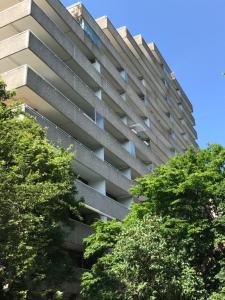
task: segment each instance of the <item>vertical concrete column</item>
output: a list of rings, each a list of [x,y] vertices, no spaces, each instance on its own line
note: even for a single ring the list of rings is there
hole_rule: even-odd
[[[99,158],[104,161],[104,147],[102,147],[98,149],[94,151],[94,152],[98,158]]]
[[[175,140],[176,140],[176,133],[172,130],[170,130],[169,134],[172,139]]]
[[[108,221],[108,217],[104,215],[100,215],[100,220],[103,222],[107,222]]]
[[[143,86],[146,87],[146,83],[145,79],[141,78],[143,79],[140,80]]]
[[[95,121],[98,127],[101,127],[99,128],[104,129],[104,119],[95,109]],[[100,89],[95,92],[96,97],[100,100],[102,100],[102,90]]]
[[[100,89],[95,92],[96,97],[100,100],[102,100],[102,90]]]
[[[167,89],[169,87],[168,83],[166,79],[162,79],[164,85]]]
[[[134,143],[128,140],[129,141],[124,142],[122,145],[122,147],[126,149],[133,157],[136,157],[136,151]]]
[[[170,99],[170,98],[167,94],[164,98],[166,102],[169,102],[167,103],[171,102]]]
[[[148,96],[146,95],[144,95],[144,101],[145,105],[149,103],[150,101]]]
[[[151,125],[150,118],[145,118],[144,121],[144,122],[150,129]]]
[[[101,66],[99,62],[95,59],[93,63],[92,64],[95,69],[100,73],[101,73]]]
[[[180,120],[181,124],[186,125],[186,123],[184,119],[182,117]]]
[[[154,166],[153,163],[149,162],[146,162],[145,164],[149,172],[152,172],[154,170]]]
[[[188,141],[188,134],[184,132],[182,132],[181,135],[185,141]]]
[[[92,181],[94,182],[90,181],[89,184],[90,186],[100,193],[104,195],[106,195],[106,181],[104,180],[100,180],[98,181]]]
[[[126,71],[125,70],[121,70],[120,73],[121,77],[127,82],[128,80],[128,76]]]
[[[170,150],[170,154],[171,156],[175,156],[177,153],[177,152],[175,148],[171,148]]]
[[[125,206],[125,207],[130,208],[133,202],[133,198],[130,196],[128,197],[126,197],[118,198],[118,201]]]
[[[131,180],[132,178],[132,173],[131,168],[125,168],[127,169],[123,169],[121,170],[120,168],[120,172],[129,179]]]
[[[120,94],[120,95],[124,101],[128,100],[126,98],[126,93],[124,93]]]
[[[181,112],[184,112],[184,108],[182,104],[180,103],[179,102],[178,106]]]
[[[127,116],[123,116],[122,118],[121,116],[121,121],[126,125],[128,125],[128,120]]]

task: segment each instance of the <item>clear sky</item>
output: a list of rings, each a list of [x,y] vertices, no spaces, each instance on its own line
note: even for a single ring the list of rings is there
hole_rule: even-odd
[[[108,16],[116,28],[120,27],[125,25],[133,35],[142,34],[147,42],[154,41],[164,57],[192,103],[194,108],[194,116],[196,120],[196,129],[198,133],[198,142],[201,147],[205,147],[209,143],[219,143],[225,146],[225,78],[221,75],[224,70],[225,73],[225,0],[141,0],[137,1],[127,0],[84,0],[83,3],[92,15],[96,18],[104,15]],[[62,0],[63,4],[67,6],[75,2],[72,0]]]

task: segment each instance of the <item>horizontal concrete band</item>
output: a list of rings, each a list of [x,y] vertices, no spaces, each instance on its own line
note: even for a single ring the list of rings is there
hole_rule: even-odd
[[[78,190],[81,195],[84,195],[85,201],[85,202],[88,206],[93,207],[98,211],[105,215],[115,219],[121,220],[125,218],[129,211],[130,210],[118,202],[114,200],[99,193],[92,188],[88,186],[81,182],[77,181],[76,184]]]
[[[152,90],[157,90],[162,95],[161,99],[164,103],[163,97],[163,93],[164,87],[162,80],[162,70],[159,71],[159,68],[153,68],[158,64],[154,63],[150,63],[150,61],[145,59],[141,50],[135,40],[126,27],[119,28],[118,30],[115,29],[110,21],[107,17],[104,17],[97,21],[99,25],[106,33],[109,32],[115,39],[123,49],[135,66],[141,72],[145,71],[143,72],[147,75],[143,77],[147,79],[147,86]],[[174,111],[178,109],[178,107],[174,105]],[[176,97],[174,89],[174,96]]]
[[[144,78],[148,80],[148,78],[151,79],[148,83],[153,89],[159,91],[164,89],[161,78],[162,78],[162,69],[159,76],[158,76],[160,80],[156,80],[156,72],[152,73],[151,71],[152,67],[148,68],[150,62],[143,60],[143,55],[141,51],[136,42],[125,26],[116,30],[110,21],[107,17],[102,17],[97,20],[98,24],[110,41],[113,39],[119,44],[122,50],[120,53],[125,53],[125,63],[129,65],[129,59],[126,59],[129,57],[132,62],[132,66],[130,66],[133,72],[128,73],[129,75],[133,73],[134,75],[136,72],[136,79],[141,74],[145,74]],[[111,43],[107,43],[106,39],[99,28],[96,25],[87,11],[84,6],[75,3],[74,7],[76,7],[76,14],[80,9],[80,13],[84,18],[94,29],[101,39],[104,44],[106,48],[111,49],[108,51],[112,52],[112,48]],[[187,105],[187,111],[192,112],[192,105],[186,97],[183,102]],[[174,86],[172,83],[172,88],[174,97],[177,98],[175,90],[173,87]],[[191,114],[188,114],[188,118],[192,121],[194,120]],[[73,7],[71,7],[70,11],[72,14]],[[152,84],[153,83],[156,85],[152,86]]]
[[[104,102],[99,100],[94,93],[80,78],[75,75],[71,69],[67,67],[65,63],[61,60],[48,48],[30,31],[25,31],[25,32],[18,34],[0,42],[0,59],[9,58],[11,57],[14,63],[17,62],[19,66],[27,62],[50,82],[55,86],[57,86],[65,95],[71,99],[76,99],[77,95],[87,102],[91,107],[96,109],[104,118],[122,134],[124,135],[124,139],[127,138],[134,143],[136,147],[140,152],[144,161],[150,160],[155,164],[159,163],[157,157],[155,157],[154,152],[150,151],[145,145],[121,120],[112,110],[107,107]],[[5,69],[9,69],[11,67],[7,60],[5,64]],[[28,49],[32,53],[26,53]],[[3,65],[0,69],[4,69]],[[2,65],[0,61],[0,67]]]
[[[146,66],[142,64],[142,68],[140,70],[140,64],[142,61],[142,56],[139,56],[138,62],[136,64],[135,61],[136,58],[127,46],[125,41],[122,39],[117,31],[113,26],[109,20],[104,20],[104,18],[100,18],[97,25],[86,9],[82,4],[75,4],[73,7],[73,4],[69,10],[73,15],[73,10],[75,10],[75,16],[79,15],[79,17],[83,17],[86,21],[96,33],[99,37],[101,41],[109,52],[114,55],[114,57],[121,62],[123,66],[124,63],[128,64],[129,62],[126,58],[127,56],[131,56],[131,59],[132,63],[130,67],[134,66],[135,64],[135,68],[133,67],[131,72],[130,73],[128,69],[128,76],[132,76],[132,79],[137,79],[143,72]],[[110,30],[113,35],[115,39],[120,45],[123,50],[119,50],[121,54],[122,53],[126,53],[124,60],[121,61],[121,58],[115,50],[115,43],[112,47],[112,43],[110,43],[111,39],[107,39],[107,34],[103,34],[100,30],[106,28]],[[129,43],[131,40],[132,38],[133,45],[136,44],[131,35],[129,35],[130,38]],[[101,24],[102,20],[104,24],[102,27]],[[132,75],[136,73],[136,77]],[[101,29],[97,26],[100,25]],[[146,76],[147,79],[150,76]],[[191,115],[189,116],[193,119]],[[137,69],[139,70],[137,73]],[[138,48],[137,46],[136,49]]]
[[[129,211],[130,210],[118,202],[106,196],[101,194],[91,187],[78,180],[76,182],[76,187],[79,193],[79,195],[83,197],[85,201],[85,205],[90,209],[102,215],[104,215],[112,219],[116,219],[121,220],[125,218]],[[92,232],[92,229],[88,226],[79,222],[75,222],[75,227],[74,229],[67,239],[66,246],[71,249],[82,250],[82,239],[87,236]],[[87,165],[94,171],[93,161],[95,162],[95,166],[98,167],[98,171],[101,171],[101,163],[104,167],[105,163],[97,158],[94,153],[87,153],[90,152],[78,143],[76,143],[76,158],[78,161]],[[47,126],[48,130],[47,133],[51,141],[53,141],[52,134],[49,135],[49,130],[55,129],[56,133],[56,139],[63,140],[63,146],[60,141],[61,146],[68,147],[71,143],[71,139],[65,142],[66,134],[60,135],[58,130],[48,123],[43,121],[38,118],[38,122],[43,126]],[[126,183],[121,174],[117,173],[112,175],[110,171],[114,172],[113,171],[110,166],[106,166],[106,167],[110,168],[109,172],[103,172],[105,175],[107,180],[113,180],[114,178],[119,181],[123,188],[126,188]],[[37,113],[32,110],[26,106],[25,111],[34,116],[37,117]],[[127,191],[131,185],[130,186],[130,181],[127,180],[128,186]],[[87,156],[90,158],[86,160]]]
[[[84,42],[84,37],[83,33],[80,29],[76,21],[71,18],[68,13],[60,2],[58,2],[54,6],[54,0],[48,0],[49,7],[53,8],[55,11],[63,20],[68,26],[64,29],[63,29],[66,35],[66,32],[71,30],[75,35],[80,37],[78,38]],[[94,21],[88,13],[86,9],[81,4],[81,14],[84,19],[88,21],[91,26],[96,32],[102,40],[103,43],[110,53],[112,53],[117,60],[119,64],[125,68],[123,59],[121,60],[120,56],[115,52],[113,47],[110,48],[111,44],[104,34],[103,35],[101,31]],[[99,53],[93,49],[87,41],[85,41],[86,46],[90,48],[94,53],[97,58],[101,63],[101,64],[107,68],[111,69],[111,63],[103,53]],[[139,89],[141,93],[145,94],[145,90],[142,84],[137,79],[133,74],[133,73],[128,71],[128,76],[134,81],[136,85]],[[112,25],[109,21],[105,22],[105,17],[97,20],[98,24],[102,22],[106,24],[102,28],[109,26],[109,22]],[[69,10],[72,15],[74,9],[77,14],[78,9],[73,8],[80,6],[75,4],[70,7]],[[117,38],[119,35],[114,28]]]
[[[16,88],[25,85],[34,92],[41,98],[39,102],[33,103],[28,103],[29,105],[38,109],[42,115],[46,115],[46,110],[43,101],[46,102],[45,105],[49,105],[57,111],[54,118],[60,114],[59,118],[71,132],[74,130],[75,134],[81,134],[81,130],[88,135],[86,137],[92,138],[99,146],[102,146],[114,155],[121,159],[124,164],[134,169],[140,174],[144,174],[145,171],[139,161],[132,157],[112,136],[105,131],[101,129],[85,116],[80,110],[80,109],[48,82],[28,66],[23,66],[3,74],[2,75],[10,87]],[[18,74],[22,72],[22,77]],[[77,127],[77,132],[75,129],[75,124]],[[26,81],[21,82],[22,78]],[[32,99],[28,99],[28,101],[32,101]],[[15,79],[16,75],[19,77]]]
[[[108,163],[98,158],[95,153],[83,145],[53,123],[48,120],[27,106],[24,110],[34,117],[42,127],[47,128],[47,136],[50,141],[65,148],[72,146],[75,146],[70,150],[75,152],[75,162],[74,171],[82,177],[79,166],[80,164],[87,169],[87,172],[91,173],[90,178],[93,180],[106,180],[112,184],[116,190],[120,190],[121,192],[118,191],[120,197],[130,196],[129,195],[128,191],[131,186],[133,186],[133,182],[124,176],[120,171],[116,169]],[[118,218],[111,214],[104,212],[114,218]],[[85,195],[82,196],[86,199]],[[93,191],[91,188],[91,194]]]
[[[77,22],[74,20],[72,20],[70,16],[69,17],[67,12],[67,15],[60,6],[61,5],[57,3],[58,6],[57,9],[55,8],[60,15],[63,19],[68,25],[75,35],[79,35],[80,38],[80,32],[77,26]],[[115,75],[117,70],[114,68],[115,70],[111,72],[112,68],[113,70],[112,64],[108,58],[102,53],[95,53],[98,51],[94,51],[94,53],[97,58],[102,65],[108,70],[110,70],[110,73]],[[142,101],[138,98],[129,86],[127,83],[126,89],[127,95],[132,99],[134,103],[137,103],[138,107],[139,110],[140,108],[142,112],[145,116],[146,112],[146,108]],[[161,149],[157,151],[163,156],[163,155],[160,150],[163,149],[163,145],[162,147],[160,142],[161,138],[164,144],[165,138],[159,133],[157,143],[159,143],[161,147]],[[141,93],[144,93],[144,88],[142,84],[138,81],[136,79],[136,84],[137,82]],[[102,32],[98,30],[98,32],[101,36],[105,36]],[[96,28],[96,24],[92,21],[92,25]],[[154,143],[155,140],[154,137],[151,137]],[[132,73],[128,73],[130,74],[128,75],[132,77]],[[72,14],[73,7],[71,7],[71,12]],[[110,45],[110,42],[108,41],[107,45]],[[48,3],[52,3],[52,1],[48,1]],[[84,12],[86,18],[86,12]],[[97,50],[95,49],[91,48],[93,49],[91,50]],[[88,45],[87,40],[86,43]],[[89,17],[88,20],[90,19]]]
[[[114,98],[112,99],[117,101],[117,105],[121,103],[121,98],[118,93],[117,96],[115,92],[101,75],[95,70],[91,64],[87,59],[80,51],[75,44],[70,41],[66,36],[61,33],[54,23],[50,21],[40,9],[31,0],[31,11],[24,10],[24,15],[19,14],[20,18],[19,20],[15,18],[14,20],[15,26],[19,26],[20,28],[27,29],[28,20],[26,23],[25,18],[33,17],[32,22],[29,21],[29,27],[39,36],[41,35],[42,40],[49,46],[54,49],[59,56],[64,60],[72,67],[74,64],[77,72],[82,66],[82,70],[79,72],[85,71],[85,77],[87,78],[91,76],[91,79],[97,83],[107,94],[108,96]],[[151,131],[147,129],[147,133],[153,142],[154,143],[158,144],[160,139],[160,135],[156,141],[155,138]],[[138,98],[128,86],[128,96],[132,97],[134,102],[137,103]],[[0,14],[5,22],[0,22],[1,26],[3,27],[7,25],[7,18],[3,16],[7,12],[2,11]],[[146,109],[143,103],[139,99],[138,107],[142,109],[142,113],[146,115]],[[125,104],[122,104],[125,112],[128,110],[129,116],[133,117],[134,113],[129,114],[131,109]],[[144,123],[140,118],[136,123]],[[9,12],[10,10],[7,13],[14,15],[14,11]],[[24,4],[23,6],[21,2],[21,10],[24,9]],[[154,160],[155,153],[151,155]],[[38,23],[34,25],[34,21]],[[41,25],[41,29],[37,27]],[[16,8],[18,11],[18,4]],[[161,151],[159,147],[158,152]],[[118,73],[117,69],[115,73]],[[30,2],[26,0],[25,2]],[[13,7],[10,9],[13,10]],[[45,34],[43,31],[44,28]]]
[[[95,209],[108,214],[109,215],[114,216],[115,219],[122,220],[128,213],[128,209],[116,202],[107,197],[105,197],[81,182],[77,181],[76,184],[79,193],[85,197],[85,204],[95,207]],[[78,250],[83,250],[83,239],[93,232],[93,228],[89,226],[78,221],[74,221],[75,226],[73,230],[67,232],[70,232],[66,240],[66,245],[69,249]]]

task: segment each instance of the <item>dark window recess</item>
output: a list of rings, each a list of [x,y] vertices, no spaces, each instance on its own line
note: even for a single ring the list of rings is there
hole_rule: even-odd
[[[90,225],[99,220],[99,214],[94,212],[89,213],[85,212],[82,214],[83,220],[82,222],[88,225]]]
[[[166,115],[169,119],[171,116],[170,112],[165,112]]]
[[[83,182],[83,183],[88,185],[88,181],[78,175],[77,178],[79,181]]]
[[[95,57],[93,57],[89,59],[90,63],[92,63],[92,64],[96,62],[96,61]]]
[[[140,94],[139,97],[142,101],[145,101],[145,95],[144,94]]]
[[[167,94],[164,98],[166,102],[170,102],[170,98]]]
[[[168,88],[169,86],[169,85],[166,79],[162,79],[162,81],[165,87]]]
[[[84,269],[88,270],[91,269],[92,265],[94,260],[86,260],[83,258],[83,254],[79,252],[77,252],[73,250],[67,250],[70,257],[71,258],[73,267],[78,268]]]
[[[77,294],[71,294],[68,299],[69,300],[78,300],[79,299]]]
[[[180,89],[177,88],[176,91],[179,96],[182,96],[182,94],[180,90]]]
[[[116,201],[117,201],[116,197],[115,197],[111,194],[106,192],[106,196],[107,196],[115,200]]]
[[[171,79],[171,77],[170,73],[164,65],[162,65],[162,68],[164,73],[167,77],[167,78]]]

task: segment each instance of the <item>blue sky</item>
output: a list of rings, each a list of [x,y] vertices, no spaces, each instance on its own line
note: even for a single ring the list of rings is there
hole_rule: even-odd
[[[97,18],[104,15],[108,16],[116,28],[126,25],[131,33],[134,35],[141,33],[147,42],[154,41],[158,47],[186,93],[192,102],[194,109],[194,116],[196,120],[196,129],[198,133],[198,142],[200,147],[204,147],[209,143],[219,143],[225,146],[225,78],[221,75],[224,70],[225,73],[225,0],[141,0],[137,1],[125,0],[84,0],[83,3],[93,16]],[[63,4],[67,6],[73,3],[73,0],[62,0]]]

